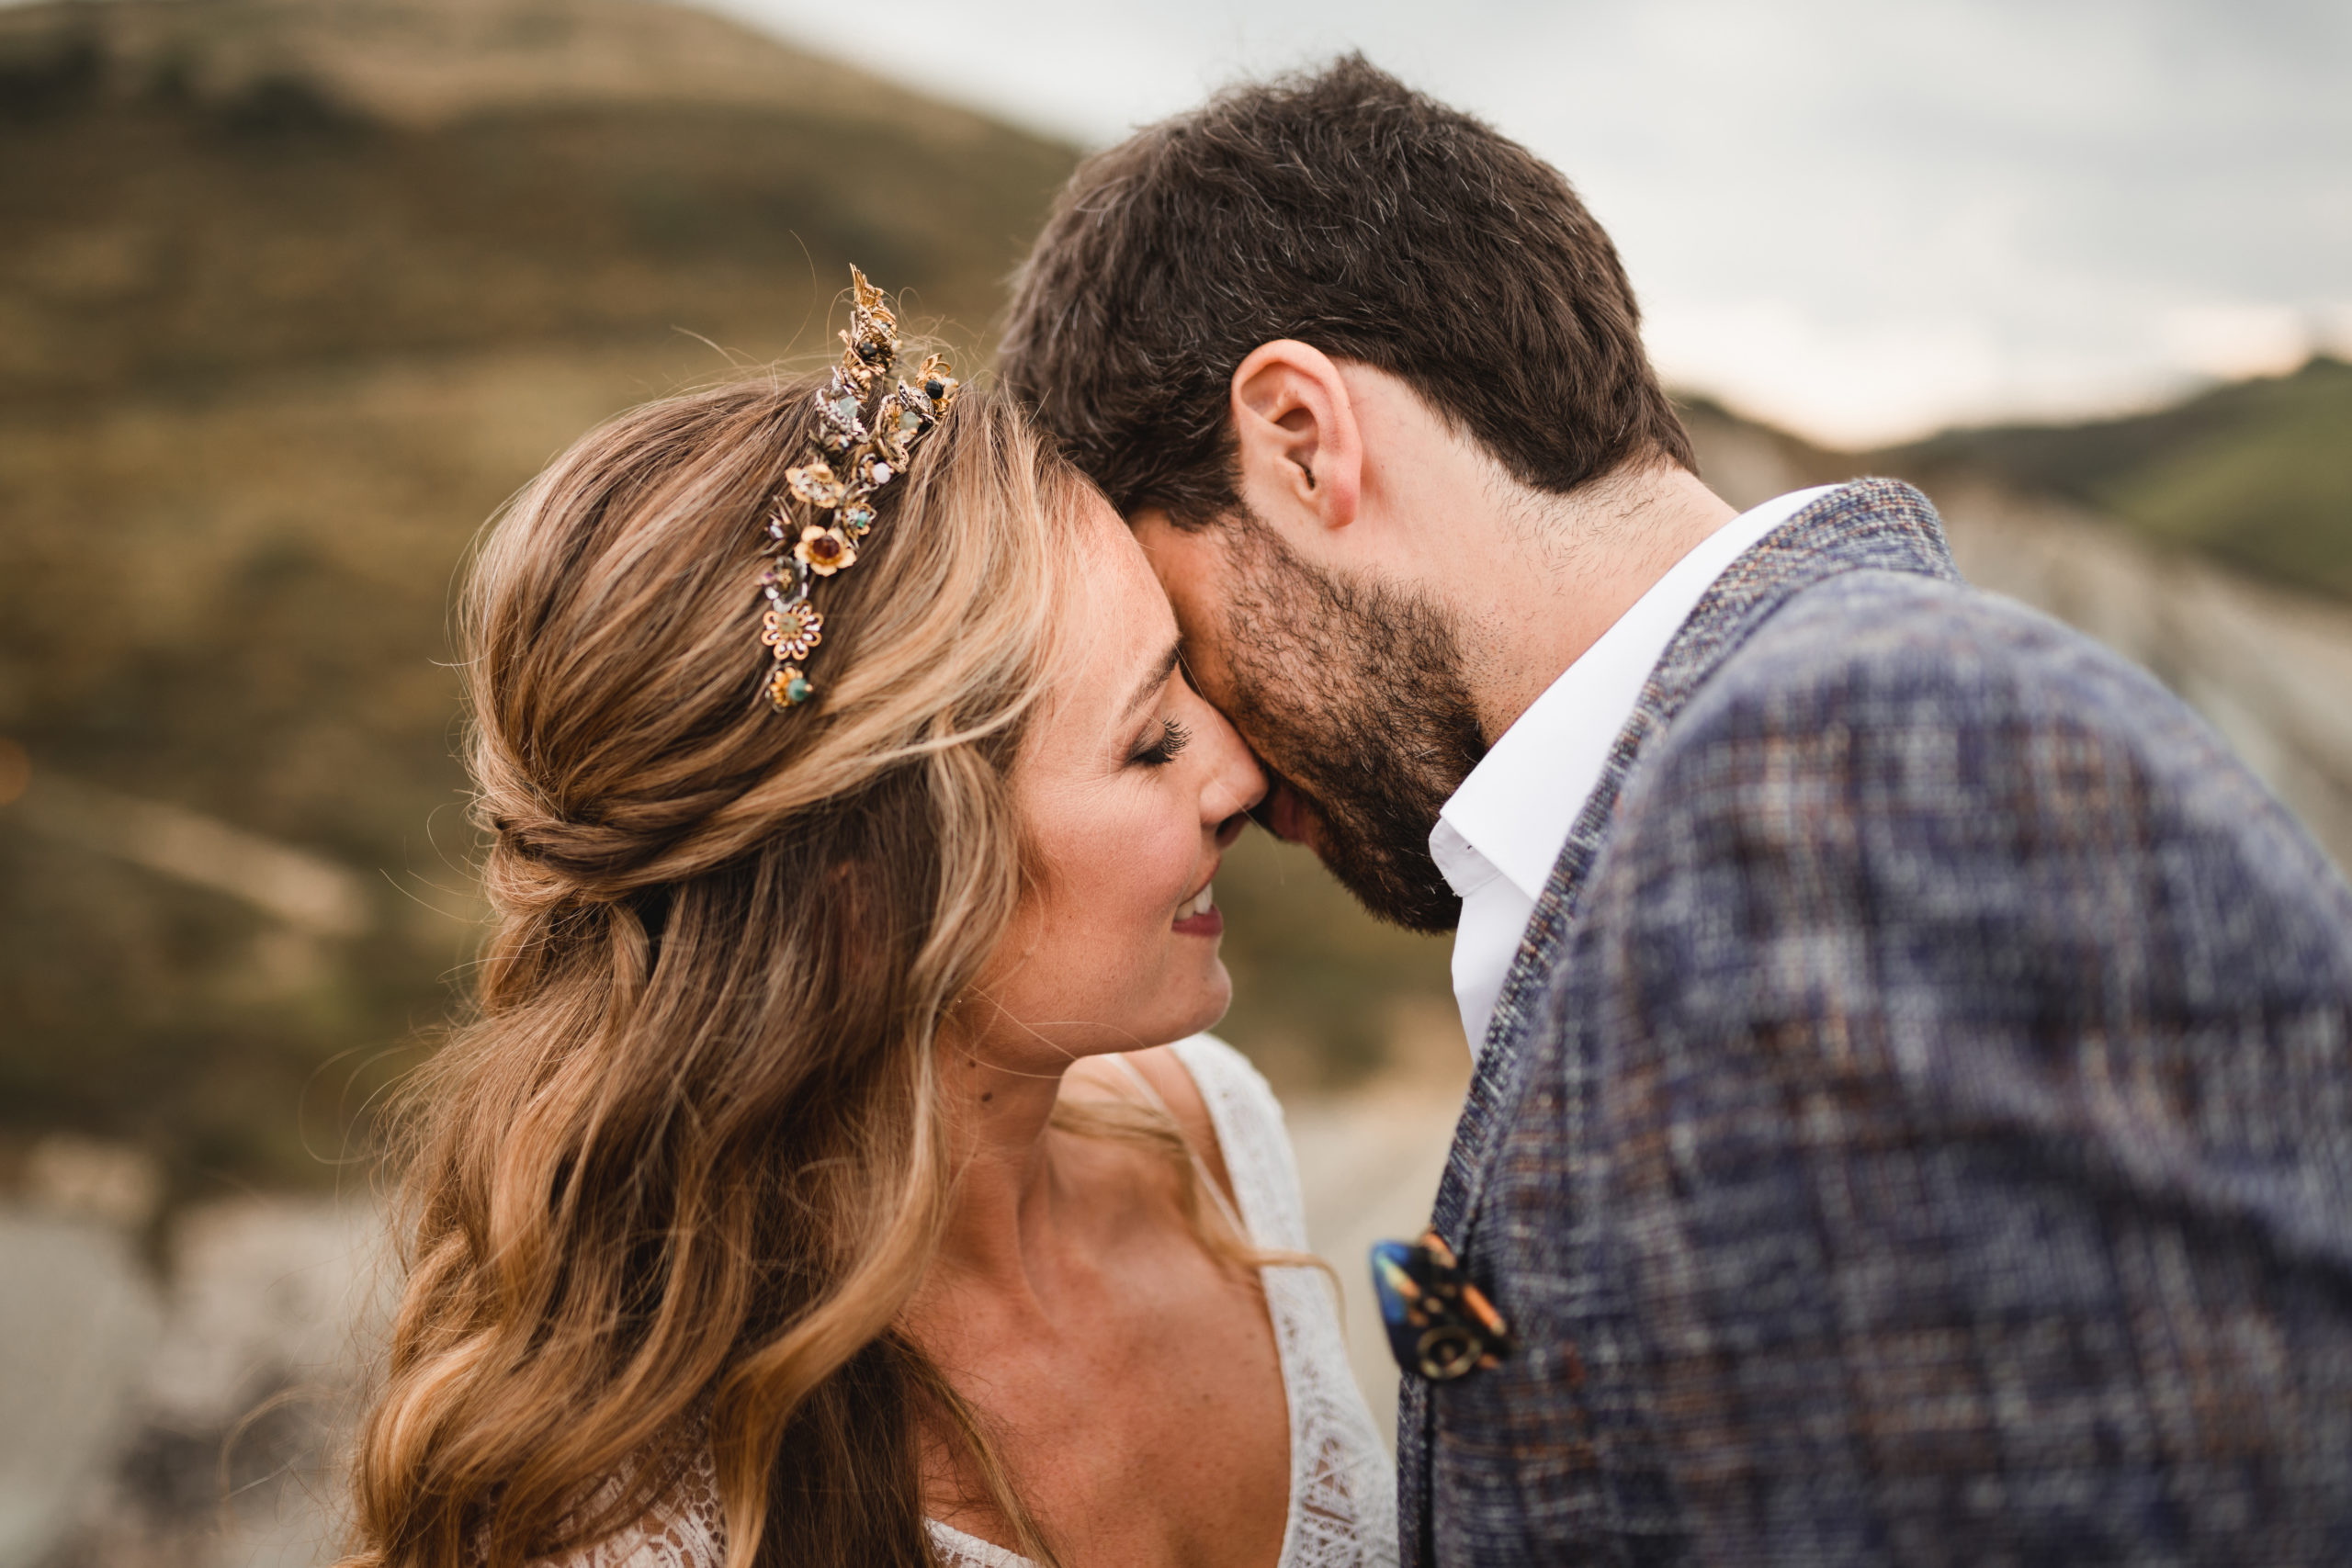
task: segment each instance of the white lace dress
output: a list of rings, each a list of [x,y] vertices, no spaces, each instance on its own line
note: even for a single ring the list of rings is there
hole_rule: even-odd
[[[1351,1371],[1330,1289],[1318,1269],[1283,1266],[1261,1270],[1288,1404],[1291,1460],[1288,1514],[1277,1568],[1391,1568],[1397,1562],[1394,1469]],[[1262,1077],[1237,1051],[1205,1033],[1177,1043],[1172,1048],[1197,1085],[1209,1111],[1238,1201],[1239,1218],[1254,1246],[1270,1250],[1304,1251],[1307,1247],[1303,1201],[1294,1156],[1278,1104]],[[537,1568],[723,1568],[726,1549],[715,1480],[707,1462],[691,1471],[660,1518]],[[933,1520],[927,1527],[943,1568],[1035,1568],[1031,1559]]]

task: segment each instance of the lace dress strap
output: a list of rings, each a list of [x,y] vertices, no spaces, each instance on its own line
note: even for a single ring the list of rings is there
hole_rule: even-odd
[[[1291,1505],[1278,1568],[1388,1568],[1398,1561],[1394,1467],[1352,1374],[1330,1281],[1321,1269],[1282,1265],[1261,1270],[1287,1395],[1291,1440]],[[1193,1077],[1207,1106],[1249,1235],[1268,1250],[1307,1251],[1305,1202],[1280,1103],[1255,1067],[1223,1041],[1203,1033],[1177,1043],[1172,1048]]]
[[[1213,1035],[1201,1034],[1178,1042],[1170,1048],[1191,1075],[1208,1110],[1238,1205],[1242,1232],[1262,1249],[1302,1251],[1306,1247],[1303,1194],[1280,1103],[1255,1067],[1241,1054]],[[1121,1065],[1140,1078],[1133,1066],[1121,1057]]]
[[[1199,1149],[1187,1139],[1186,1148],[1192,1166],[1204,1191],[1222,1220],[1235,1235],[1261,1247],[1272,1245],[1260,1236],[1235,1207]],[[1174,1112],[1159,1090],[1126,1055],[1121,1055],[1111,1058],[1147,1102],[1175,1121]]]

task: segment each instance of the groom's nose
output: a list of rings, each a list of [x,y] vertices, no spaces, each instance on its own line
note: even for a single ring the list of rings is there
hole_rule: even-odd
[[[1250,815],[1263,829],[1282,841],[1317,847],[1318,836],[1314,813],[1303,795],[1282,776],[1267,770],[1270,788]]]

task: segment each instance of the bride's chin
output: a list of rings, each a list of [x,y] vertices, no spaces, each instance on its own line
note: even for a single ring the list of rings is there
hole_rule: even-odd
[[[1232,987],[1229,975],[1221,960],[1213,960],[1210,972],[1205,977],[1198,1006],[1190,1010],[1193,1021],[1178,1038],[1200,1032],[1214,1027],[1225,1016],[1230,1006]]]
[[[1177,991],[1164,993],[1150,1020],[1137,1019],[1127,1037],[1153,1044],[1168,1043],[1211,1029],[1227,1013],[1233,987],[1222,961],[1212,960],[1207,969]]]

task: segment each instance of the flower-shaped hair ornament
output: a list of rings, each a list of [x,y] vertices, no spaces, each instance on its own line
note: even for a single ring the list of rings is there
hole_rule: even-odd
[[[944,413],[959,390],[960,383],[951,375],[952,367],[944,356],[934,353],[926,356],[918,370],[914,389],[919,389],[932,404],[933,418]]]
[[[796,665],[785,665],[775,671],[766,684],[765,692],[773,706],[779,710],[805,702],[813,693],[813,685],[806,678],[804,671]]]
[[[829,576],[854,563],[857,558],[856,547],[838,530],[811,525],[804,527],[800,540],[794,549],[794,555],[819,576]]]
[[[774,649],[774,659],[780,660],[803,660],[822,639],[822,615],[805,599],[781,608],[771,608],[764,614],[761,641]]]
[[[837,366],[814,398],[819,422],[819,439],[827,450],[840,455],[872,438],[862,416],[863,386]]]
[[[813,584],[855,565],[863,542],[879,523],[876,496],[904,475],[917,446],[942,420],[959,389],[947,361],[934,353],[922,362],[911,381],[893,373],[900,348],[897,321],[881,291],[854,267],[851,326],[840,334],[844,352],[813,398],[813,450],[785,471],[784,496],[763,524],[769,557],[758,577],[758,591],[766,602],[760,636],[775,665],[762,686],[765,697],[779,710],[806,703],[817,690],[800,666],[822,639],[823,620],[809,600]],[[869,398],[879,381],[892,384],[869,408]]]
[[[794,498],[820,510],[829,510],[841,505],[845,494],[845,488],[825,461],[816,460],[805,465],[787,468],[786,475],[787,491]]]

